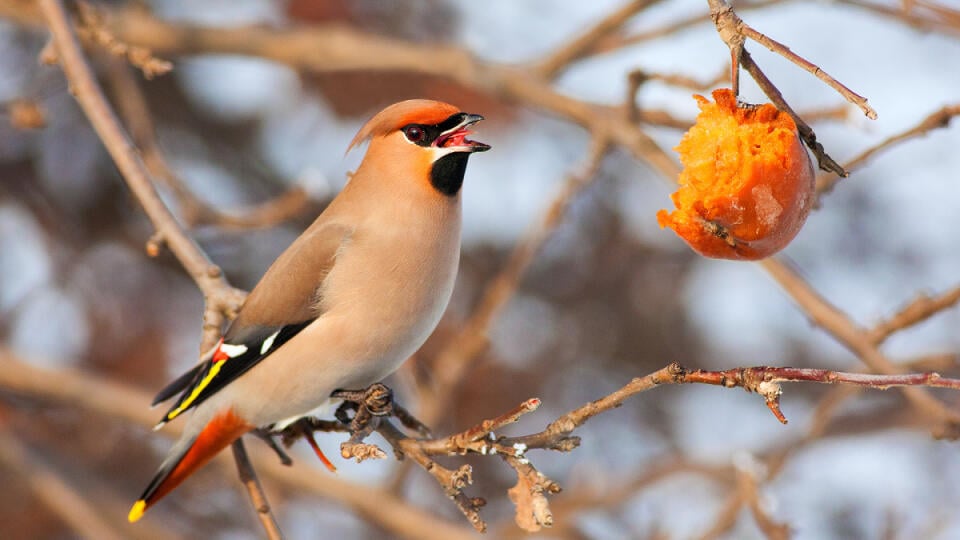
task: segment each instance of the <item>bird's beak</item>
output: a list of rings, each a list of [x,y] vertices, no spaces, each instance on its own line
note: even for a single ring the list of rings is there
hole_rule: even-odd
[[[459,151],[468,152],[481,152],[489,150],[491,146],[481,142],[471,140],[466,138],[471,132],[468,127],[484,119],[483,116],[475,114],[464,114],[463,119],[458,125],[451,129],[441,133],[436,139],[434,144],[439,148],[454,148]]]

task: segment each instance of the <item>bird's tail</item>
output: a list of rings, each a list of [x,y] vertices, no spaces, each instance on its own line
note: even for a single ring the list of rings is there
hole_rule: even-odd
[[[146,489],[132,507],[128,515],[128,521],[135,522],[141,518],[145,510],[175,488],[190,475],[208,462],[217,454],[227,446],[254,427],[241,418],[230,409],[213,418],[196,437],[182,439],[173,447]]]

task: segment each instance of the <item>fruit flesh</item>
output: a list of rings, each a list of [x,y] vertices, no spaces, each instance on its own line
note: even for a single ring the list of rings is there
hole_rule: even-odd
[[[767,257],[782,249],[797,235],[811,209],[814,191],[814,174],[811,161],[797,134],[796,126],[791,117],[768,104],[758,106],[740,105],[730,89],[719,89],[713,92],[714,103],[701,96],[695,96],[701,109],[695,125],[686,133],[677,147],[684,168],[679,177],[680,189],[671,196],[677,209],[671,212],[660,210],[656,216],[661,227],[670,227],[697,252],[708,257],[749,260]]]

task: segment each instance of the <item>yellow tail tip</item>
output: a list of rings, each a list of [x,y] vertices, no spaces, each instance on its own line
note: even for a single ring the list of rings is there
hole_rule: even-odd
[[[131,524],[137,521],[143,516],[143,514],[146,508],[146,504],[144,500],[138,500],[132,507],[128,514],[128,520]]]

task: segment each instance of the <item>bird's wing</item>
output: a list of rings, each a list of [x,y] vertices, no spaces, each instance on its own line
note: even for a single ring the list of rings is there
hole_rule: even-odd
[[[321,315],[321,298],[323,282],[335,263],[338,253],[350,237],[351,229],[343,225],[330,223],[324,224],[317,221],[277,259],[247,298],[238,315],[216,347],[202,358],[200,363],[161,390],[153,401],[155,405],[180,393],[179,397],[160,422],[158,427],[175,418],[185,411],[198,405],[275,351]]]

